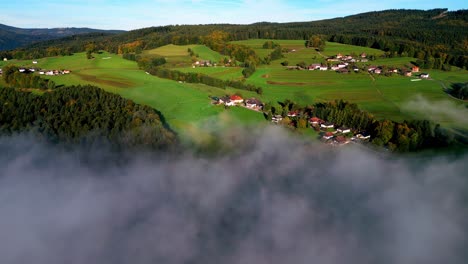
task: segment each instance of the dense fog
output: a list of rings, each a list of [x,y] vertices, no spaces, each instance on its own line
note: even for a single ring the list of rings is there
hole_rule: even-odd
[[[260,128],[234,131],[219,140],[229,145],[230,152],[213,156],[194,154],[189,151],[181,153],[126,153],[124,158],[98,147],[92,150],[65,149],[37,142],[27,135],[0,138],[0,263],[35,263],[39,264],[88,263],[310,263],[332,264],[341,263],[454,263],[466,263],[468,243],[468,156],[423,158],[382,155],[355,145],[338,148],[303,141],[278,128]]]

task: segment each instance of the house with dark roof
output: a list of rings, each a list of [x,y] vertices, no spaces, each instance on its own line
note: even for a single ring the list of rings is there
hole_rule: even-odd
[[[263,103],[258,99],[254,98],[250,98],[245,101],[245,104],[247,108],[256,109],[261,109],[263,107]]]
[[[338,133],[347,134],[345,133],[350,133],[351,131],[351,129],[343,126],[341,128],[340,126],[337,130]]]
[[[334,124],[330,122],[326,122],[321,124],[321,128],[325,128],[326,129],[330,128],[334,128]]]

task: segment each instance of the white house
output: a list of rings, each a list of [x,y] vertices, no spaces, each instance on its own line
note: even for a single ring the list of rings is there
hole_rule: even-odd
[[[348,128],[344,127],[341,127],[337,129],[337,132],[340,133],[347,134],[345,133],[349,133],[352,131]]]
[[[328,67],[326,66],[320,66],[320,70],[323,71],[327,71],[328,69]]]
[[[3,58],[3,61],[8,61],[8,59],[7,58]]]
[[[428,79],[429,78],[429,74],[427,73],[421,73],[420,76],[420,78]]]
[[[326,122],[321,124],[321,128],[334,128],[334,124],[329,122]]]
[[[39,62],[35,61],[32,61],[33,64],[37,64]]]

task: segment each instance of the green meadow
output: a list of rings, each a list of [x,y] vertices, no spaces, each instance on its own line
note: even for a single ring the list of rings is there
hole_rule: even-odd
[[[417,77],[371,75],[366,72],[343,74],[327,71],[288,70],[280,64],[287,59],[291,66],[304,60],[307,64],[322,61],[324,55],[329,56],[337,53],[348,54],[358,54],[363,53],[380,55],[383,51],[335,43],[327,43],[325,51],[320,54],[312,48],[305,48],[303,40],[274,40],[283,46],[296,51],[284,54],[284,58],[258,67],[256,72],[245,82],[263,87],[263,95],[247,91],[227,88],[222,89],[199,84],[182,83],[158,78],[147,74],[138,68],[135,62],[122,59],[119,55],[106,53],[96,54],[94,59],[88,61],[84,53],[79,53],[72,56],[44,58],[38,60],[38,64],[33,66],[47,69],[70,69],[72,74],[49,77],[59,84],[91,84],[119,94],[140,103],[146,104],[160,110],[171,126],[180,133],[192,133],[186,131],[197,131],[196,126],[202,120],[209,120],[229,117],[236,121],[231,123],[241,122],[245,123],[264,120],[262,114],[242,108],[225,109],[221,106],[211,105],[209,96],[222,96],[227,94],[240,93],[244,98],[255,97],[274,105],[286,99],[290,99],[302,105],[312,104],[316,102],[341,99],[356,103],[363,109],[382,119],[386,118],[398,121],[417,118],[423,119],[428,117],[407,107],[408,102],[422,97],[433,103],[448,101],[455,105],[468,104],[448,96],[444,91],[444,87],[449,87],[455,83],[468,81],[468,72],[454,67],[452,71],[447,72],[429,69],[430,80],[411,81]],[[222,79],[242,79],[242,67],[192,67],[188,47],[198,54],[200,59],[217,60],[224,56],[202,45],[190,45],[184,46],[168,45],[156,49],[144,51],[143,55],[152,56],[162,56],[168,59],[168,66],[180,71],[201,73]],[[414,58],[393,58],[379,59],[368,64],[402,67],[410,63]],[[258,51],[268,51],[261,48],[266,39],[233,42],[248,45]],[[10,63],[33,67],[32,61],[13,61],[0,62],[0,66]],[[456,120],[441,118],[438,122],[448,126],[456,126]]]
[[[212,105],[209,96],[221,96],[238,92],[247,97],[255,95],[254,93],[232,89],[222,89],[201,84],[195,84],[181,83],[156,77],[148,74],[138,68],[135,62],[123,59],[118,55],[105,52],[99,54],[94,54],[95,58],[91,60],[86,59],[85,53],[78,53],[72,56],[43,58],[38,60],[38,64],[34,66],[44,69],[70,69],[72,74],[46,77],[53,80],[59,85],[68,85],[89,84],[98,86],[108,91],[116,93],[140,103],[148,105],[161,111],[164,117],[171,127],[179,133],[184,134],[189,133],[185,136],[193,137],[192,133],[200,122],[207,119],[218,120],[222,114],[223,119],[232,119],[232,124],[240,122],[244,123],[257,122],[264,120],[263,114],[246,109],[234,107],[227,110],[222,106]],[[2,66],[10,63],[20,66],[33,66],[31,61],[12,61],[2,62]]]

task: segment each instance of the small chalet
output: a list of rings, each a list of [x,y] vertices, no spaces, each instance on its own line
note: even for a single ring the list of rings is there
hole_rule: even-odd
[[[287,116],[290,117],[296,117],[300,114],[299,113],[298,111],[292,111],[288,112]]]
[[[420,76],[420,78],[427,79],[429,78],[429,74],[427,73],[421,73]]]
[[[22,68],[21,69],[20,67],[19,72],[24,73],[26,72],[26,69]]]
[[[334,136],[335,135],[331,132],[326,132],[323,136],[324,139],[327,140],[332,139]]]
[[[364,131],[356,135],[357,138],[363,140],[370,139],[371,136],[366,132]]]
[[[353,66],[353,71],[358,72],[359,70],[360,69],[356,66]]]
[[[377,67],[378,66],[369,66],[368,69],[369,72],[373,72]]]
[[[243,102],[244,101],[243,98],[238,95],[231,95],[229,99],[235,104],[239,104]]]
[[[419,72],[420,68],[417,66],[413,66],[412,68],[412,72]]]
[[[333,66],[332,65],[330,69],[334,71],[336,71],[340,69],[341,68],[337,65]]]
[[[8,59],[7,58],[3,58],[3,61],[8,61]]]
[[[345,133],[350,133],[351,131],[351,129],[346,127],[339,127],[337,130],[338,133],[347,134]]]
[[[338,53],[336,56],[337,59],[340,59],[344,56],[340,53]]]
[[[349,142],[345,137],[341,136],[336,136],[338,137],[334,138],[334,143],[338,144],[339,145],[343,145],[349,143]]]
[[[315,126],[319,125],[322,121],[320,118],[316,117],[313,117],[309,119],[309,123],[314,126]]]
[[[320,66],[319,70],[320,68],[320,71],[327,71],[328,69],[328,67],[326,66]]]
[[[326,122],[321,124],[321,128],[326,128],[326,129],[330,128],[334,128],[334,124],[330,122]]]
[[[277,123],[283,120],[283,117],[280,115],[276,115],[272,117],[272,122]]]
[[[311,70],[315,70],[320,69],[321,65],[322,64],[313,64],[309,65],[308,69]]]
[[[362,58],[366,58],[367,56],[367,54],[363,52],[363,53],[360,54],[361,59]]]
[[[405,76],[410,77],[412,76],[412,71],[405,71],[404,74]]]
[[[261,109],[263,106],[262,102],[259,100],[255,98],[250,98],[245,101],[245,104],[247,108],[256,109]]]
[[[33,64],[37,64],[38,62],[34,60],[35,61],[32,61]]]
[[[375,68],[373,72],[376,74],[381,74],[382,72],[383,71],[379,68]]]

